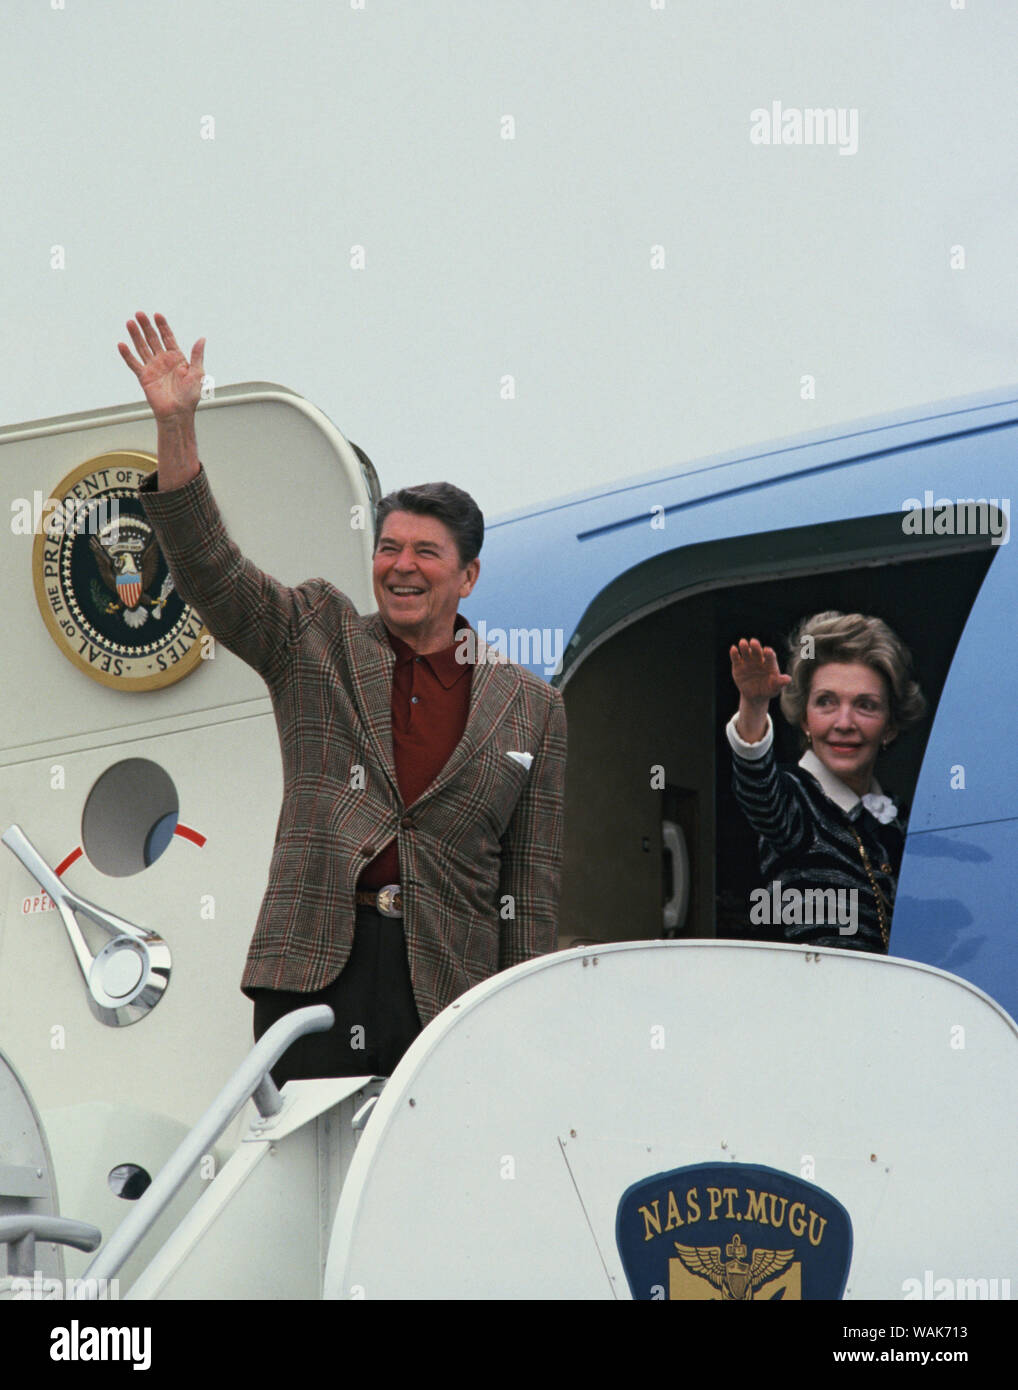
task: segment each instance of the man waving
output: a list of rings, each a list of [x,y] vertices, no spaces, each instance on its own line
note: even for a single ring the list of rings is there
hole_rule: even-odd
[[[566,736],[562,697],[543,681],[485,648],[456,609],[477,582],[484,518],[469,495],[445,482],[403,489],[378,504],[372,580],[378,611],[364,618],[325,578],[284,586],[244,557],[226,533],[198,454],[194,422],[203,373],[204,338],[184,357],[164,316],[139,313],[127,326],[135,351],[119,343],[120,353],[139,381],[158,424],[158,473],[144,480],[140,496],[183,599],[193,605],[215,637],[258,671],[269,688],[280,738],[285,786],[268,881],[241,985],[255,1003],[255,1037],[285,1012],[311,1003],[328,1003],[337,1015],[333,1031],[299,1039],[274,1072],[278,1081],[305,1076],[388,1074],[421,1027],[462,992],[497,971],[555,948]]]

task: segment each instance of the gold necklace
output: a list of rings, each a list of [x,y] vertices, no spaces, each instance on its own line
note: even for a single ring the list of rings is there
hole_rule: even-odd
[[[886,901],[874,877],[866,850],[858,833],[852,825],[852,832],[856,839],[865,870],[875,897],[878,913],[880,932],[885,951],[889,949],[889,924]],[[885,873],[891,873],[891,866],[887,864],[881,864],[881,871]]]

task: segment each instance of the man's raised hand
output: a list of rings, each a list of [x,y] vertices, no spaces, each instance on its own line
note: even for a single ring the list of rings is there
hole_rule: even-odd
[[[127,328],[137,353],[137,358],[123,341],[117,345],[124,360],[137,377],[156,419],[162,421],[193,417],[201,395],[201,385],[204,374],[203,362],[205,339],[199,339],[194,345],[189,362],[180,349],[165,317],[158,313],[154,315],[154,326],[145,313],[138,311],[135,320],[128,321]]]

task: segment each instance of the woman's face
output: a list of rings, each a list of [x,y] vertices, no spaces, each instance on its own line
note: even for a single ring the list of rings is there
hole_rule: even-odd
[[[818,666],[813,675],[802,729],[811,737],[810,746],[827,768],[861,796],[868,792],[877,755],[883,743],[892,739],[896,732],[891,722],[887,682],[883,675],[864,663],[831,662]]]

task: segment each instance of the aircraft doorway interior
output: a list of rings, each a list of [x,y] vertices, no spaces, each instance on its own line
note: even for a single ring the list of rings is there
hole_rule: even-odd
[[[854,522],[842,525],[842,545],[816,544],[817,528],[804,528],[801,566],[783,556],[782,573],[746,581],[733,554],[725,583],[724,557],[738,542],[720,542],[705,548],[717,577],[696,590],[667,594],[661,556],[646,564],[658,593],[652,596],[630,575],[623,577],[634,606],[632,620],[620,619],[619,588],[611,597],[612,625],[566,673],[563,691],[570,727],[559,947],[670,936],[770,939],[748,921],[750,891],[761,883],[755,835],[742,816],[731,793],[731,762],[724,726],[738,705],[727,649],[738,637],[756,637],[777,650],[782,670],[787,670],[787,637],[801,618],[828,608],[883,617],[912,650],[914,669],[930,706],[922,724],[902,736],[881,756],[876,776],[906,809],[911,805],[930,728],[958,640],[995,549],[951,546],[915,559],[916,550],[895,540],[880,561],[860,553]],[[779,763],[799,760],[798,741],[775,700],[771,707]]]

